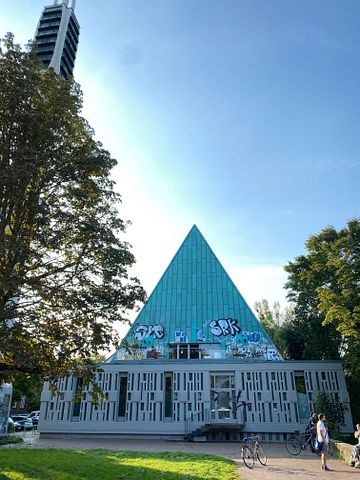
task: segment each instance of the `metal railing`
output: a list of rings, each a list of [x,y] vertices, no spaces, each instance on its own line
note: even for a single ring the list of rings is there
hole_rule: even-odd
[[[215,411],[209,408],[205,409],[202,409],[196,412],[194,412],[186,418],[185,425],[185,436],[188,436],[197,429],[201,429],[202,426],[209,425],[237,425],[242,428],[243,428],[245,424],[243,412],[242,412],[234,418],[219,418],[215,415]]]
[[[185,424],[185,435],[187,436],[191,434],[195,429],[195,425],[198,428],[202,427],[201,426],[206,424],[210,416],[210,410],[208,409],[201,409],[201,410],[191,413],[191,415],[186,419]]]

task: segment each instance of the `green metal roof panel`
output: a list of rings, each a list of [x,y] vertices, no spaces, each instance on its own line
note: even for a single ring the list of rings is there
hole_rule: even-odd
[[[209,344],[216,343],[221,345],[222,356],[244,357],[255,356],[276,360],[280,359],[276,349],[265,331],[196,226],[194,225],[177,252],[127,334],[125,339],[128,343],[135,342],[142,347],[154,347],[166,357],[169,344],[180,343]]]

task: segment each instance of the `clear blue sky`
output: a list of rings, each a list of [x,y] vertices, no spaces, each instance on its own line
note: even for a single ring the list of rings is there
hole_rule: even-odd
[[[176,0],[77,0],[76,14],[82,28],[74,76],[84,89],[84,114],[95,129],[97,136],[119,161],[114,177],[123,196],[121,214],[134,222],[128,235],[138,259],[137,272],[149,293],[192,225],[196,223],[249,303],[262,298],[284,300],[282,266],[304,251],[304,243],[308,236],[331,224],[338,228],[359,214],[360,154],[360,57],[360,2],[348,0]],[[0,0],[0,33],[11,30],[19,42],[32,38],[41,12],[47,0]]]

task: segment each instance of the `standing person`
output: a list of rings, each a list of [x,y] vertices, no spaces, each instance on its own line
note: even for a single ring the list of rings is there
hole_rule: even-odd
[[[322,413],[318,414],[317,431],[317,441],[321,446],[319,450],[321,451],[321,468],[327,471],[331,470],[327,465],[328,446],[329,442],[328,430],[325,425],[326,416]]]
[[[360,424],[357,424],[356,427],[356,429],[354,433],[354,437],[358,439],[358,445],[360,445]]]
[[[360,468],[360,424],[356,424],[356,429],[354,433],[354,437],[358,439],[358,445],[354,446],[351,457],[350,462],[350,466],[352,466],[356,468]]]
[[[314,453],[315,451],[313,446],[317,433],[317,424],[318,418],[317,413],[313,412],[310,417],[308,421],[308,424],[305,431],[306,439],[307,442],[310,435],[313,438],[310,442],[311,449]]]

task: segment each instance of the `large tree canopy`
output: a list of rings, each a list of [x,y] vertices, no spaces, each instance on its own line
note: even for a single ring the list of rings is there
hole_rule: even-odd
[[[342,359],[352,401],[353,413],[360,414],[358,399],[360,388],[360,219],[353,219],[343,228],[338,231],[332,227],[326,228],[319,233],[310,237],[306,243],[307,254],[298,257],[284,268],[289,274],[286,286],[289,292],[287,297],[295,304],[295,320],[292,325],[294,338],[290,339],[291,348],[299,354],[299,358],[312,358],[325,359],[338,358]]]
[[[124,318],[126,310],[145,300],[145,293],[138,280],[127,275],[135,260],[129,245],[123,238],[126,222],[120,219],[116,207],[120,198],[114,191],[109,173],[116,163],[94,138],[94,132],[81,116],[82,98],[80,87],[70,78],[66,82],[49,69],[44,69],[37,61],[30,47],[25,52],[13,42],[13,36],[9,35],[1,41],[0,58],[0,381],[9,378],[13,372],[37,373],[51,380],[70,373],[87,375],[91,369],[92,359],[116,340],[113,323]]]

